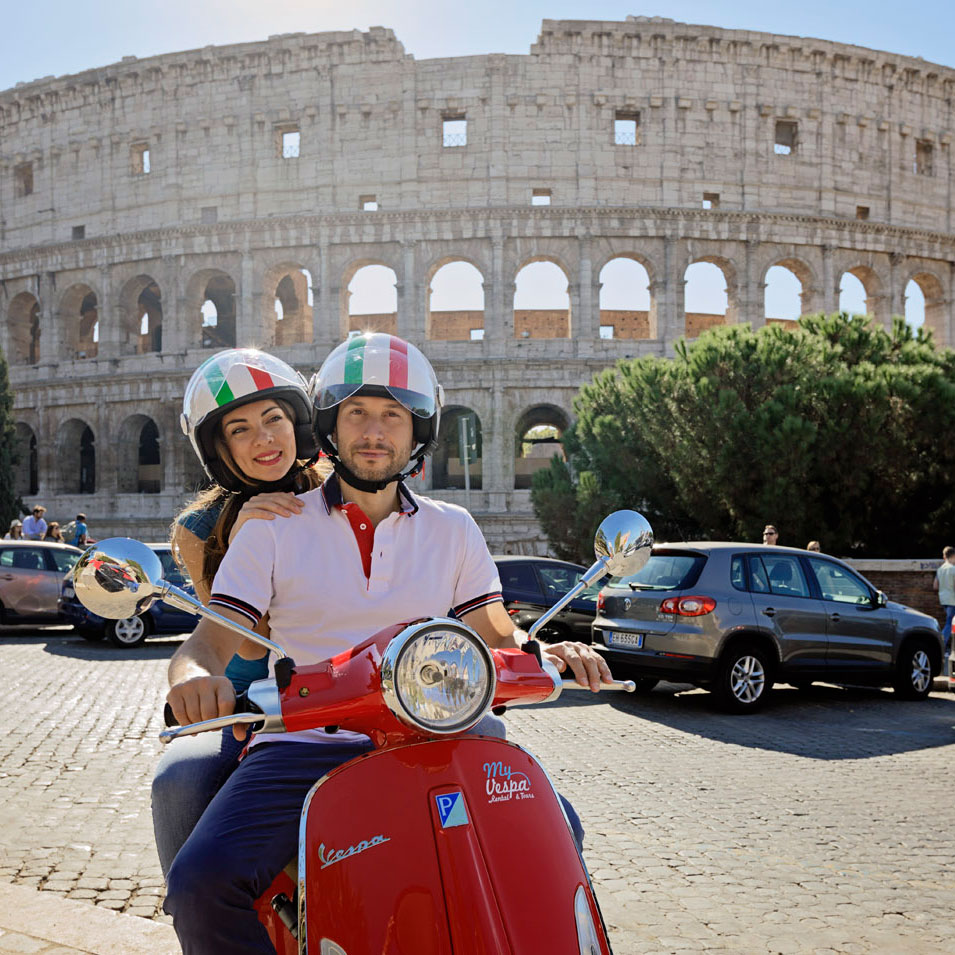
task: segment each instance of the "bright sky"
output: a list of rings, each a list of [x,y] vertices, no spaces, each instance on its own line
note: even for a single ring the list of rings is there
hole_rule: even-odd
[[[47,0],[35,5],[16,4],[5,17],[0,65],[0,90],[41,77],[73,73],[110,64],[127,55],[142,57],[207,46],[261,40],[273,34],[391,27],[408,52],[419,59],[487,54],[493,52],[526,54],[538,36],[542,19],[624,20],[627,15],[662,15],[682,22],[826,39],[904,54],[955,67],[955,1],[925,0],[905,6],[891,0],[803,0],[797,3],[769,4],[762,0],[672,0],[655,7],[634,6],[633,0],[485,0],[481,3],[451,3],[446,0],[284,0],[172,0],[149,6],[124,0]]]

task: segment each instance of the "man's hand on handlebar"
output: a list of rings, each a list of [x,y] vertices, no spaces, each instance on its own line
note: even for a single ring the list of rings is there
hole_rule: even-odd
[[[230,680],[224,676],[196,676],[178,683],[169,690],[166,698],[179,725],[194,723],[229,715],[234,712],[236,699],[234,689]],[[237,739],[241,740],[245,738],[247,731],[245,726],[235,726],[233,731]]]
[[[569,641],[550,644],[542,644],[542,657],[550,659],[561,674],[573,676],[578,684],[583,687],[589,687],[592,692],[599,692],[600,682],[609,683],[613,678],[611,672],[605,660],[591,647],[582,643]]]

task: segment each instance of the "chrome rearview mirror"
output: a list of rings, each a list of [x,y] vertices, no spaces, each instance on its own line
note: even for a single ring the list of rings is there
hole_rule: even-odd
[[[556,603],[532,625],[528,632],[531,638],[573,599],[588,587],[608,574],[618,577],[630,576],[638,572],[647,562],[650,556],[654,540],[652,529],[648,521],[639,513],[629,510],[620,510],[611,514],[602,521],[595,535],[594,547],[597,560],[581,576],[575,587]]]
[[[163,579],[162,563],[156,552],[141,542],[128,538],[110,538],[92,545],[81,555],[72,572],[74,590],[78,599],[91,612],[109,619],[122,619],[140,614],[158,599],[188,613],[200,615],[276,652],[279,658],[287,658],[287,653],[279,644],[259,635],[206,607],[194,597]]]
[[[615,577],[626,577],[638,573],[645,565],[649,559],[654,541],[653,531],[645,517],[637,512],[629,510],[620,510],[609,515],[600,525],[595,535],[594,548],[597,560],[606,559],[606,572]]]
[[[161,595],[163,582],[161,561],[156,553],[140,542],[126,538],[111,538],[92,546],[80,557],[73,571],[73,582],[76,596],[87,609],[100,616],[112,619],[121,619],[142,613]]]

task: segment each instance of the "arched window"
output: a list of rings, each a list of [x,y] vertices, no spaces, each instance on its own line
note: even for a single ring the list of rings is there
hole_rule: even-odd
[[[946,305],[944,289],[940,280],[931,272],[919,272],[912,276],[905,286],[905,317],[907,324],[913,327],[923,326],[935,335],[935,340],[944,342],[943,334],[945,329],[946,313]]]
[[[67,421],[59,429],[55,444],[55,464],[56,462],[58,492],[65,494],[79,494],[94,493],[96,488],[95,441],[93,432],[83,420],[74,418]]]
[[[803,284],[791,269],[782,265],[773,265],[766,274],[765,300],[765,316],[767,320],[782,321],[798,320],[802,313]]]
[[[538,405],[527,410],[519,419],[515,434],[515,489],[528,489],[532,486],[533,476],[537,471],[548,468],[554,455],[564,460],[565,455],[560,439],[569,422],[567,416],[560,408],[550,405]]]
[[[729,307],[729,301],[726,275],[722,267],[711,261],[702,260],[690,264],[684,273],[685,291],[685,316],[686,338],[697,338],[706,329],[726,324]]]
[[[11,302],[8,311],[9,359],[12,364],[37,364],[40,356],[40,306],[38,300],[29,292],[20,292]]]
[[[452,406],[442,411],[437,447],[433,450],[430,464],[433,489],[460,489],[466,487],[465,474],[469,477],[470,489],[482,489],[482,431],[479,416],[469,408]]]
[[[484,315],[485,303],[482,273],[473,265],[465,261],[457,260],[443,264],[433,275],[428,290],[428,337],[434,339],[465,341],[482,340],[484,335]]]
[[[860,279],[848,271],[843,273],[840,280],[839,311],[851,315],[867,315],[866,301],[867,297],[865,287]]]
[[[159,286],[155,282],[151,282],[141,292],[137,300],[138,327],[137,346],[137,353],[142,354],[162,351],[162,333],[163,311]]]
[[[76,284],[67,289],[62,298],[59,311],[59,321],[64,337],[64,357],[68,359],[88,359],[97,357],[99,337],[98,308],[97,296],[89,286],[84,284]]]
[[[201,318],[200,333],[200,344],[202,348],[220,349],[236,347],[236,290],[234,281],[223,272],[211,272],[204,282],[202,287],[199,310]]]
[[[346,296],[349,331],[374,331],[397,334],[397,276],[392,268],[379,264],[368,264],[357,269],[347,286]]]
[[[273,281],[277,275],[273,301],[275,328],[274,342],[278,345],[288,345],[312,342],[313,335],[313,297],[311,276],[307,269],[286,267],[272,271]]]
[[[599,303],[600,321],[599,337],[607,339],[640,339],[649,337],[651,301],[649,273],[640,262],[628,257],[617,257],[606,263],[601,270],[599,277],[600,287]]]
[[[557,264],[551,261],[539,260],[525,265],[518,272],[515,279],[514,314],[515,337],[520,339],[535,338],[567,338],[570,334],[570,301],[567,276]]]

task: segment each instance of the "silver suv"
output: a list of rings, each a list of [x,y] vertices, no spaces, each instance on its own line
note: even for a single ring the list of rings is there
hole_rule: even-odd
[[[735,543],[692,542],[656,545],[646,566],[634,577],[613,579],[600,591],[592,644],[603,652],[616,676],[633,678],[646,693],[661,679],[707,687],[723,710],[740,713],[755,711],[763,704],[775,680],[803,688],[816,681],[840,684],[890,686],[904,699],[924,699],[929,694],[934,676],[941,671],[943,644],[938,624],[932,617],[891,601],[841,560],[791,548]]]

